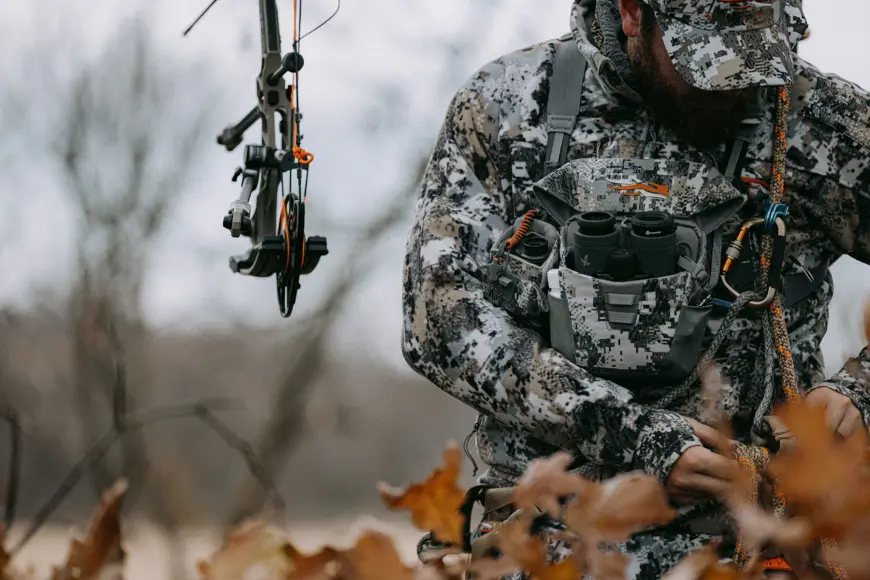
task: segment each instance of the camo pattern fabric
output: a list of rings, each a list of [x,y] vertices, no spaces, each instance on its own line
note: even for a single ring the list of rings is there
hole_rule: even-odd
[[[574,160],[535,183],[536,195],[549,195],[580,211],[597,211],[631,213],[646,211],[660,211],[675,216],[691,216],[702,213],[720,205],[737,200],[744,200],[745,196],[717,171],[711,171],[709,165],[695,162],[670,159],[597,159]]]
[[[677,519],[662,532],[650,534],[642,533],[636,535],[626,542],[622,542],[602,547],[602,553],[619,554],[627,557],[625,578],[659,579],[682,559],[682,555],[695,551],[714,540],[723,538],[722,534],[711,533],[710,525],[700,529],[693,525],[693,521],[716,522],[725,529],[730,525],[730,520],[724,511],[710,504],[705,504],[692,510],[695,520],[687,519],[685,514],[678,515]],[[570,547],[565,541],[554,538],[565,529],[557,521],[542,526],[541,533],[543,537],[548,538],[548,562],[554,564],[562,561],[571,555]],[[503,580],[530,580],[529,574],[516,572],[503,578]],[[482,528],[490,529],[497,522],[487,522],[476,530],[472,537],[476,538]],[[591,575],[585,574],[583,580],[596,580]],[[722,547],[727,548],[723,541]],[[722,561],[728,561],[727,557]]]
[[[569,308],[576,345],[576,364],[599,374],[613,370],[655,373],[670,351],[681,309],[694,287],[691,276],[686,272],[667,277],[651,278],[634,282],[607,282],[581,274],[565,268],[559,268],[560,280]],[[618,323],[626,313],[631,316],[631,325],[624,326]]]
[[[504,265],[505,273],[510,274],[515,286],[509,290],[511,294],[510,298],[511,304],[509,310],[517,315],[523,317],[529,324],[535,324],[540,321],[540,316],[548,310],[547,299],[543,290],[543,277],[545,273],[541,267],[526,261],[509,253],[504,259]],[[496,287],[501,286],[496,282],[492,282],[492,286]]]
[[[648,3],[656,12],[666,48],[676,68],[688,83],[705,90],[720,90],[737,89],[757,85],[780,85],[790,83],[794,77],[794,61],[791,48],[794,44],[791,30],[800,25],[801,11],[793,6],[787,8],[785,0],[737,3],[718,0],[652,0]]]
[[[538,206],[533,184],[542,177],[547,136],[545,111],[555,46],[552,39],[503,56],[480,68],[453,97],[420,186],[404,262],[402,352],[409,366],[447,393],[481,413],[476,438],[478,455],[486,467],[478,482],[493,486],[512,486],[531,460],[565,449],[577,457],[580,470],[594,479],[639,469],[664,481],[682,451],[701,444],[684,417],[699,417],[701,401],[696,391],[664,411],[651,408],[667,389],[663,384],[631,389],[594,375],[551,348],[545,336],[485,299],[484,288],[492,245],[519,215]],[[865,139],[870,121],[870,95],[861,88],[826,74],[796,56],[785,192],[790,205],[784,275],[801,274],[846,254],[870,264],[870,143]],[[585,0],[577,0],[572,7],[571,35],[588,62],[580,119],[570,139],[569,158],[659,158],[713,164],[725,150],[698,151],[655,124],[638,101],[637,93],[621,78],[613,59],[593,42],[581,18],[589,8]],[[856,363],[826,372],[819,345],[826,332],[832,285],[830,273],[808,299],[785,311],[799,387],[805,391],[825,386],[844,392],[868,418],[867,382],[870,358],[866,352],[855,353]],[[734,424],[736,438],[746,443],[756,406],[754,385],[765,373],[760,321],[748,315],[735,320],[715,358],[727,383],[725,412]],[[624,548],[633,560],[628,578],[644,580],[662,576],[648,562],[652,545],[663,567],[683,557],[700,536],[668,528],[641,534]],[[749,193],[763,195],[770,170],[774,118],[772,101],[749,148],[744,177],[754,180]],[[727,232],[735,233],[741,222],[737,216],[726,223]]]

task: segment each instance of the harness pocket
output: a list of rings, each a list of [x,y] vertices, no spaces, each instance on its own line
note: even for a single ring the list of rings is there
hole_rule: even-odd
[[[696,290],[696,282],[689,272],[680,272],[672,275],[625,282],[610,281],[580,273],[565,267],[559,267],[558,274],[560,299],[551,293],[550,323],[553,346],[560,350],[570,349],[577,364],[597,375],[615,380],[646,373],[667,381],[680,381],[692,371],[699,357],[711,309],[710,305],[691,305],[688,300]]]
[[[503,308],[516,317],[536,326],[544,322],[543,316],[550,308],[545,292],[547,271],[559,262],[559,233],[553,226],[533,218],[531,213],[516,220],[512,227],[504,231],[495,242],[493,260],[485,267],[484,296],[493,304]]]

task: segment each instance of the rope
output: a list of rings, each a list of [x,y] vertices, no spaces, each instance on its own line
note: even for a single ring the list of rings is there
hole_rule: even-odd
[[[724,341],[731,325],[743,309],[749,302],[761,299],[760,295],[753,291],[747,291],[738,296],[731,305],[710,345],[693,371],[678,387],[672,390],[652,406],[656,408],[667,408],[693,388],[701,376],[713,361],[716,353]]]
[[[763,339],[765,356],[764,357],[764,388],[761,400],[757,403],[755,415],[753,421],[753,429],[756,434],[760,434],[763,427],[765,415],[768,413],[772,405],[775,388],[774,364],[776,359],[771,321],[769,316],[765,316],[762,320]]]
[[[769,307],[762,322],[765,346],[765,362],[764,393],[756,414],[753,427],[759,427],[772,402],[774,389],[773,370],[773,357],[778,358],[784,396],[787,404],[797,401],[801,396],[798,385],[790,347],[790,340],[782,306],[781,295],[778,291]],[[787,124],[790,105],[790,86],[786,85],[778,89],[770,195],[771,205],[783,204],[787,146]],[[736,459],[752,473],[756,483],[752,499],[754,504],[758,504],[762,474],[768,466],[770,459],[769,451],[765,447],[737,444],[735,451]],[[773,237],[769,232],[763,236],[760,279],[762,289],[767,286],[773,248]],[[776,516],[783,517],[787,500],[782,496],[774,482],[774,492],[773,511]],[[735,560],[738,566],[745,567],[751,556],[743,547],[742,539],[738,538]],[[838,565],[826,563],[834,579],[846,579],[844,571]],[[823,544],[830,544],[823,539]]]

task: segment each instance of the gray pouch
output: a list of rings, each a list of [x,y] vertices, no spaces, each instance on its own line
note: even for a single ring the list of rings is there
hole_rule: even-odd
[[[546,294],[546,272],[558,263],[560,242],[558,229],[542,220],[533,219],[527,220],[527,226],[523,228],[524,218],[517,219],[513,225],[501,234],[495,244],[492,259],[485,269],[484,292],[487,299],[495,305],[503,308],[516,317],[538,324],[542,317],[549,309]],[[520,238],[519,230],[525,230],[519,242],[511,248],[508,242],[516,236]]]

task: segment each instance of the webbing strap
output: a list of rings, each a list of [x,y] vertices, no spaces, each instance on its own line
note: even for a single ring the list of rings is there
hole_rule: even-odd
[[[581,102],[583,83],[586,71],[587,63],[573,38],[561,39],[557,44],[550,85],[547,108],[547,124],[548,138],[545,161],[545,171],[548,174],[566,163],[571,134],[576,124]]]

